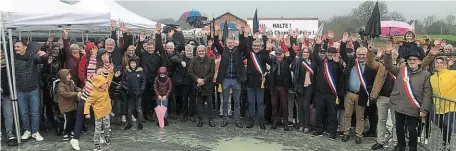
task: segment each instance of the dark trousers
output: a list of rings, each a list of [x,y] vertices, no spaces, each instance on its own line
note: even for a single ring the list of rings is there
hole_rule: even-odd
[[[46,113],[40,115],[45,115],[47,120],[50,122],[54,123],[55,119],[54,121],[53,98],[52,96],[51,98],[50,90],[49,90],[45,87],[46,88],[42,90],[43,96],[43,103],[44,109],[41,111]]]
[[[213,108],[212,96],[196,96],[197,104],[197,110],[200,121],[201,120],[203,119],[204,113],[206,113],[209,121],[213,119],[213,112],[212,108]]]
[[[323,125],[326,121],[327,123],[326,127],[329,129],[330,134],[334,135],[336,133],[338,122],[337,124],[336,101],[336,97],[334,94],[330,93],[325,93],[317,92],[315,96],[316,96],[315,100],[316,106],[316,124],[315,128],[317,133],[323,133],[324,130]],[[326,112],[326,118],[322,115],[325,115]]]
[[[142,104],[143,114],[146,115],[152,115],[156,106],[155,99],[157,97],[154,97],[155,93],[153,89],[153,83],[151,82],[147,82],[146,85],[146,89],[144,93],[143,94]]]
[[[194,99],[195,99],[192,91],[193,90],[191,85],[181,85],[176,87],[176,93],[179,98],[175,100],[180,100],[180,108],[179,108],[184,118],[185,117],[189,117],[193,115],[194,103],[195,102]],[[211,107],[212,109],[212,106]]]
[[[278,123],[282,120],[280,120],[279,111],[281,111],[282,114],[281,115],[284,122],[288,122],[288,89],[287,89],[283,87],[276,87],[276,88],[271,90],[271,95],[272,113],[272,118],[274,123]],[[279,99],[280,101],[280,110],[279,108]]]
[[[74,130],[74,139],[79,139],[80,135],[81,132],[84,127],[84,119],[85,121],[84,112],[84,107],[85,101],[80,99],[78,103],[76,117],[75,125]]]
[[[128,100],[127,119],[127,123],[130,124],[132,123],[132,115],[134,110],[136,109],[138,119],[137,120],[137,124],[139,124],[144,120],[143,115],[142,106],[142,98],[140,97],[129,96],[127,100]]]
[[[298,112],[299,124],[300,127],[310,128],[310,105],[312,92],[311,90],[311,86],[306,86],[308,87],[304,87],[304,90],[302,94],[296,93],[297,95],[297,102],[298,106],[297,108]]]
[[[376,133],[377,131],[378,116],[378,112],[376,103],[371,103],[370,105],[366,107],[365,112],[365,117],[366,115],[369,121],[369,125],[370,125],[368,132],[372,133]],[[345,101],[347,101],[346,99]]]
[[[64,124],[65,122],[64,126],[65,134],[70,135],[72,134],[70,133],[74,130],[76,118],[77,111],[75,110],[71,111],[70,111],[63,114],[64,118]]]
[[[409,143],[408,144],[410,149],[417,149],[417,142],[418,134],[417,129],[419,121],[420,121],[418,117],[411,116],[407,115],[397,112],[395,112],[396,122],[396,132],[398,144],[398,146],[405,147],[406,147],[405,138],[405,133],[406,135],[405,129],[407,128],[409,136],[408,135],[409,141]]]

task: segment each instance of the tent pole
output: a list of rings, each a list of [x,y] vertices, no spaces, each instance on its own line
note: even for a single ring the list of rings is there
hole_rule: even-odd
[[[22,33],[23,32],[19,31],[19,40],[22,40]]]
[[[10,57],[10,61],[6,60],[10,65],[7,65],[7,70],[11,72],[8,75],[10,90],[10,94],[12,102],[13,114],[15,124],[16,136],[18,143],[21,143],[20,134],[20,125],[19,120],[20,122],[19,116],[17,98],[16,79],[16,77],[11,75],[15,75],[15,71],[14,56],[15,51],[13,49],[12,33],[12,29],[8,29],[10,52],[9,50],[10,55],[9,57],[4,57],[8,59]],[[11,65],[10,71],[8,69],[10,66]],[[6,48],[5,51],[6,53]]]

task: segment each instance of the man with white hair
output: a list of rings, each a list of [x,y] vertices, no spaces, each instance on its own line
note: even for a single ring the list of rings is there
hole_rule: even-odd
[[[172,77],[173,78],[172,83],[173,81],[173,85],[175,85],[175,79],[174,75],[177,68],[179,66],[183,68],[186,68],[187,64],[182,58],[179,53],[176,52],[176,46],[173,42],[169,42],[165,44],[165,47],[162,47],[161,34],[159,33],[155,33],[156,42],[157,48],[162,57],[163,63],[163,64],[167,69],[168,73],[168,77]],[[173,90],[171,91],[171,95],[169,98],[169,108],[170,118],[174,118],[173,119],[177,118],[175,114],[176,114],[176,109],[175,88],[177,87],[173,87]],[[161,24],[157,24],[156,26],[156,30],[159,31],[161,30]]]

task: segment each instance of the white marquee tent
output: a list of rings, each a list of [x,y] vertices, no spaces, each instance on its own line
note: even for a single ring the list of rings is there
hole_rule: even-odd
[[[81,1],[73,5],[79,8],[82,8],[95,11],[98,12],[109,12],[111,16],[111,20],[115,20],[118,22],[123,22],[129,28],[134,30],[137,29],[151,29],[155,28],[155,25],[157,22],[152,21],[138,15],[128,10],[112,0],[81,0]]]
[[[58,0],[0,0],[2,14],[2,18],[7,21],[5,27],[17,28],[23,31],[26,30],[50,30],[59,29],[59,25],[68,25],[72,28],[76,28],[89,29],[92,27],[100,27],[100,25],[105,25],[110,23],[110,16],[109,12],[96,12],[75,7],[71,5],[63,3]]]

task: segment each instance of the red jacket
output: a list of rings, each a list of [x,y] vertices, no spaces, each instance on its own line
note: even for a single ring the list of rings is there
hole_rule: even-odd
[[[84,84],[87,78],[86,76],[87,76],[86,70],[87,56],[85,55],[83,56],[82,57],[79,63],[78,70],[78,77],[81,82],[82,83]]]

